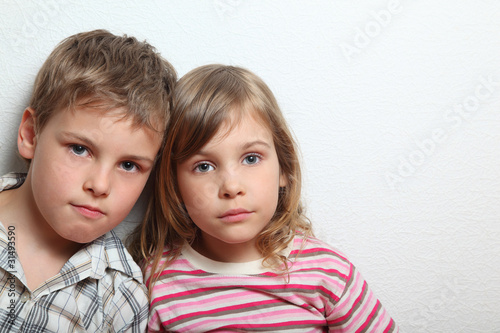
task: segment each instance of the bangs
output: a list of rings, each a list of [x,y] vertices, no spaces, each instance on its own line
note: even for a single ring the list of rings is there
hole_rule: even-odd
[[[176,123],[171,124],[169,136],[176,138],[172,145],[172,162],[181,163],[201,150],[203,146],[213,138],[221,128],[225,128],[228,132],[242,121],[246,115],[250,115],[267,127],[270,127],[268,107],[261,96],[256,96],[254,89],[234,73],[228,70],[222,70],[205,76],[203,71],[195,77],[202,76],[202,80],[195,80],[188,75],[186,80],[180,80],[176,91],[172,119],[176,119]]]
[[[237,102],[219,109],[214,112],[207,112],[203,113],[203,117],[197,117],[202,113],[196,112],[192,113],[186,113],[179,123],[177,129],[178,130],[175,136],[177,139],[174,143],[172,151],[172,157],[174,162],[181,163],[197,153],[217,134],[222,130],[221,137],[223,138],[230,133],[230,131],[239,125],[247,115],[250,116],[266,127],[269,127],[264,118],[263,113],[259,111],[247,101],[243,104]]]

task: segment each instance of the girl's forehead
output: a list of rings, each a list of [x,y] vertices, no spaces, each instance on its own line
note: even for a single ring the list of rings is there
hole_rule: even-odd
[[[253,123],[259,128],[271,133],[271,126],[258,111],[252,110],[254,111],[245,111],[233,112],[228,115],[219,125],[212,139],[218,138],[222,139],[228,136],[231,132],[239,130],[243,124]]]
[[[251,123],[255,124],[254,130],[263,133],[273,141],[274,139],[272,128],[268,121],[265,120],[265,115],[255,109],[249,108],[237,108],[233,109],[226,109],[223,113],[216,116],[213,114],[207,117],[192,117],[188,122],[182,122],[182,129],[176,133],[176,138],[172,140],[174,154],[176,162],[182,162],[198,153],[208,146],[216,145],[229,136],[241,129],[241,124]]]

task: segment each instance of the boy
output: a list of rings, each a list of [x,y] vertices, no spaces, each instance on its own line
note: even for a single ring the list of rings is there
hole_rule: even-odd
[[[127,36],[118,37],[102,29],[72,36],[60,43],[45,62],[37,76],[30,105],[24,112],[18,132],[18,149],[21,156],[30,162],[27,175],[12,173],[0,178],[0,332],[72,332],[76,331],[105,332],[144,332],[148,313],[148,299],[141,272],[112,230],[127,216],[142,191],[153,168],[161,145],[170,107],[170,93],[176,81],[175,69],[149,45]]]

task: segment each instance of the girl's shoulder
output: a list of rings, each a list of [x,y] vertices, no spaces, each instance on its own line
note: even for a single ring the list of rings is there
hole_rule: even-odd
[[[172,256],[174,253],[170,247],[166,246],[164,246],[159,257],[154,269],[157,273],[163,269],[167,261],[171,260]],[[158,252],[156,252],[156,253],[150,256],[144,263],[144,264],[140,266],[143,267],[143,271],[145,279],[146,281],[151,276],[151,272],[153,268],[153,264],[155,264],[155,258],[157,258]]]
[[[150,267],[158,256],[159,254],[159,259],[160,261],[164,261],[171,257],[174,253],[174,252],[169,246],[165,246],[161,249],[160,249],[149,256],[149,257],[145,262],[145,267]],[[161,253],[158,252],[162,251],[161,252]]]
[[[343,255],[342,251],[330,244],[325,241],[318,238],[314,236],[307,236],[307,237],[300,233],[296,233],[293,240],[293,248],[296,249],[300,249],[300,248],[304,249],[306,248],[311,249],[313,248],[329,250]]]
[[[300,234],[297,234],[294,239],[289,257],[292,261],[298,261],[327,262],[334,262],[341,266],[345,266],[347,270],[350,269],[351,263],[347,256],[342,251],[322,240],[318,238],[310,236],[311,237],[304,237]]]

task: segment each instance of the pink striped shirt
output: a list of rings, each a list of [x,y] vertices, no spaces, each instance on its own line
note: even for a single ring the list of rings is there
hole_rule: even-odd
[[[184,246],[181,256],[163,271],[152,292],[148,330],[152,332],[172,331],[177,332],[206,332],[211,331],[224,332],[247,331],[299,332],[398,332],[398,327],[369,288],[362,276],[344,255],[327,244],[315,238],[308,239],[302,248],[302,238],[297,236],[288,250],[292,264],[288,282],[285,276],[277,274],[262,266],[261,261],[245,263],[222,263],[213,261],[199,254],[188,245]],[[150,272],[146,271],[146,278],[149,285]]]

